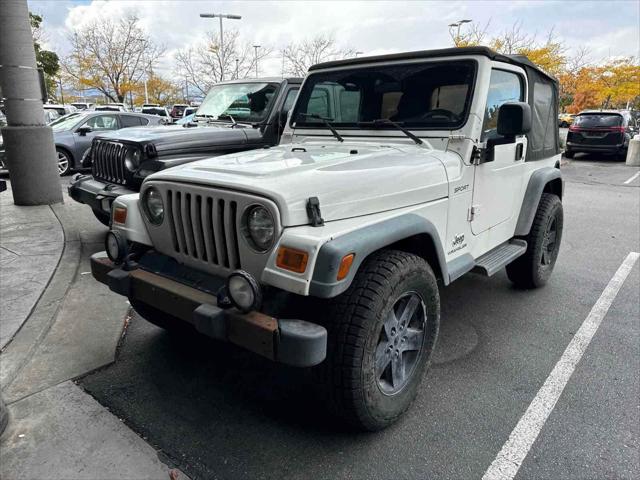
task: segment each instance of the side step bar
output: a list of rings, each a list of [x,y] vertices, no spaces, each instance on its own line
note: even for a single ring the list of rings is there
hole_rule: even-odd
[[[504,267],[525,253],[527,248],[527,241],[519,239],[514,239],[502,244],[478,258],[472,272],[488,276],[492,276]]]

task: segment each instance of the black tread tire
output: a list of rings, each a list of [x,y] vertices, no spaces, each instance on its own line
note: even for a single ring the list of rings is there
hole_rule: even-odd
[[[348,290],[330,302],[327,328],[328,332],[327,359],[318,367],[331,410],[353,428],[360,430],[375,431],[386,427],[396,421],[410,406],[416,395],[424,373],[429,365],[438,334],[440,318],[440,304],[436,279],[430,266],[423,258],[402,251],[382,250],[371,255],[361,266]],[[409,382],[398,392],[392,396],[382,394],[374,374],[375,351],[382,326],[384,315],[394,304],[401,294],[412,289],[422,296],[426,307],[427,321],[422,353]]]
[[[574,158],[574,152],[566,150],[564,152],[564,157],[570,159]]]
[[[175,333],[181,333],[186,334],[195,332],[195,329],[188,323],[172,315],[168,314],[145,303],[131,298],[129,298],[130,304],[139,316],[143,318],[147,321],[165,330]]]
[[[543,192],[529,234],[522,238],[528,242],[526,253],[508,265],[506,269],[508,278],[518,287],[528,289],[537,288],[546,284],[552,272],[556,262],[562,238],[563,222],[563,211],[561,199],[556,195]],[[542,250],[545,232],[551,215],[556,215],[557,231],[556,247],[551,264],[545,266],[541,265]]]
[[[104,225],[108,227],[110,227],[111,223],[111,220],[110,215],[105,212],[96,209],[92,209],[94,216]]]

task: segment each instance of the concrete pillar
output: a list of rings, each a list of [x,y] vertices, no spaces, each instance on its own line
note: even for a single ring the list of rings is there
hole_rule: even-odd
[[[626,160],[626,165],[631,166],[640,166],[640,135],[635,135],[630,141],[629,143]]]
[[[0,0],[0,77],[0,83],[5,100],[6,114],[8,126],[2,128],[2,132],[14,201],[15,205],[41,205],[62,202],[62,190],[57,168],[57,158],[51,128],[45,125],[43,108],[35,55],[28,14],[27,0]]]

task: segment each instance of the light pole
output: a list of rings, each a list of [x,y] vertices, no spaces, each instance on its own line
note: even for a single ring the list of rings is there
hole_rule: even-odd
[[[457,27],[457,33],[455,39],[454,38],[454,43],[458,44],[457,43],[460,37],[460,29],[461,25],[466,23],[470,23],[473,21],[470,19],[463,19],[448,25],[450,29],[456,27]]]
[[[260,45],[253,45],[253,46],[255,53],[255,70],[256,78],[258,78],[258,50],[260,47]]]
[[[242,17],[238,15],[228,14],[202,13],[199,13],[201,18],[219,18],[220,22],[220,45],[219,47],[221,60],[221,64],[224,66],[224,60],[223,37],[223,18],[238,20],[240,20]],[[225,67],[221,68],[220,76],[221,80],[224,80],[224,68]]]
[[[239,76],[239,60],[237,57],[235,60],[236,66],[235,79],[237,80]]]
[[[359,55],[361,55],[365,53],[361,51],[356,51],[355,54],[356,59]]]

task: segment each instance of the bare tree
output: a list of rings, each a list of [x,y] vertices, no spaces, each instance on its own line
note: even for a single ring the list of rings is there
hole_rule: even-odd
[[[139,26],[139,20],[134,14],[118,21],[104,20],[92,23],[73,32],[69,38],[73,50],[63,62],[63,69],[69,79],[82,88],[95,88],[113,101],[123,102],[126,94],[132,90],[152,68],[164,51],[163,47],[154,44],[147,33]]]
[[[177,66],[176,71],[177,75],[186,80],[189,86],[194,87],[205,95],[212,85],[224,80],[250,77],[254,75],[256,58],[255,51],[249,43],[242,44],[237,30],[225,31],[224,42],[221,49],[219,34],[213,31],[207,33],[206,40],[179,51],[176,55]],[[271,55],[272,50],[269,46],[262,46],[258,51],[257,62]]]
[[[338,47],[333,36],[321,34],[298,43],[292,43],[284,47],[281,52],[284,63],[284,72],[290,75],[304,77],[310,66],[321,62],[346,58],[355,56],[355,50],[352,48]]]
[[[449,33],[453,42],[456,47],[464,47],[480,45],[484,43],[491,20],[490,20],[483,26],[472,23],[467,30],[462,32],[454,27],[450,26]]]

